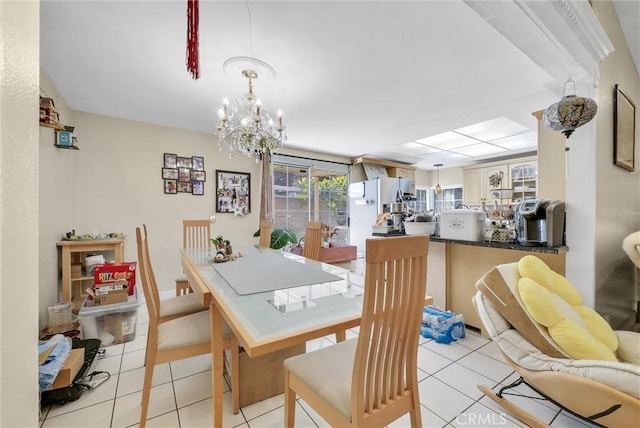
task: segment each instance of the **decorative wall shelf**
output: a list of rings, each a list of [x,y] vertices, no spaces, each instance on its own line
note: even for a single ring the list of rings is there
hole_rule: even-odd
[[[74,145],[70,146],[64,145],[55,144],[54,143],[55,147],[63,149],[80,150],[79,147],[78,147]]]
[[[52,128],[58,131],[63,131],[64,129],[64,127],[60,125],[57,125],[44,122],[39,122],[39,124],[41,127],[45,127]]]

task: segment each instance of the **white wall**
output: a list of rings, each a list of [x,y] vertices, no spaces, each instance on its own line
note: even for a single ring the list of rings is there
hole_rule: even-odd
[[[0,427],[38,427],[38,375],[37,342],[39,335],[37,317],[38,301],[38,119],[39,19],[39,3],[34,1],[26,2],[1,1],[0,6],[0,123],[0,348]]]
[[[39,261],[39,296],[40,302],[39,323],[42,328],[46,326],[48,319],[47,307],[59,301],[58,289],[59,275],[58,249],[56,245],[64,232],[69,231],[73,228],[72,214],[73,210],[72,198],[73,192],[73,168],[76,151],[59,149],[54,146],[55,140],[55,131],[51,128],[39,127],[39,153],[41,161],[39,167]],[[67,105],[64,99],[58,92],[53,84],[44,73],[40,73],[40,95],[52,98],[59,113],[61,122],[66,125],[74,125],[75,121],[73,113]]]
[[[595,309],[610,317],[615,326],[625,320],[621,316],[635,309],[633,273],[634,267],[622,249],[621,242],[628,234],[640,230],[640,78],[625,40],[615,11],[611,2],[595,2],[594,9],[598,17],[615,47],[615,51],[601,63],[596,99],[598,107],[595,130],[595,187],[596,191],[595,216]],[[635,153],[636,171],[632,173],[613,164],[614,131],[613,120],[614,88],[617,83],[636,106],[636,149]]]

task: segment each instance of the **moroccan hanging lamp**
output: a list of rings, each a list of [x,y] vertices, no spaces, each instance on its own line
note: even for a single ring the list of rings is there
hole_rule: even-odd
[[[597,112],[597,105],[595,101],[589,98],[575,96],[575,83],[570,77],[565,84],[563,90],[563,98],[558,102],[553,104],[546,109],[543,114],[543,122],[545,126],[553,130],[561,131],[568,139],[575,130],[575,129],[591,121]],[[573,94],[566,95],[567,84],[573,84]]]

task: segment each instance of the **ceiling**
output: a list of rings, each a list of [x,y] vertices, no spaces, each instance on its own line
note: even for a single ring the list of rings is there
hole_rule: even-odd
[[[436,162],[446,166],[463,165],[494,157],[530,152],[536,148],[536,121],[531,112],[543,109],[560,98],[562,86],[462,0],[411,2],[302,1],[292,2],[250,1],[200,1],[199,39],[201,79],[193,80],[186,70],[186,1],[45,1],[41,2],[41,66],[72,109],[212,134],[222,100],[246,93],[248,83],[238,74],[226,75],[222,64],[231,57],[250,56],[265,61],[277,71],[275,80],[257,80],[253,90],[272,111],[283,110],[288,136],[286,146],[352,157],[365,156],[384,158],[431,170]],[[468,144],[448,146],[448,150],[430,150],[430,146],[443,148],[429,138],[442,133],[440,137],[473,138]],[[483,141],[501,149],[491,153],[479,152],[480,146],[457,150]],[[475,134],[467,127],[484,122],[491,134]]]

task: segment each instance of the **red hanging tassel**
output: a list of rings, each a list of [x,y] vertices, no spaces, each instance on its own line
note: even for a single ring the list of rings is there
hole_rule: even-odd
[[[187,16],[188,20],[187,25],[187,60],[186,58],[187,71],[191,74],[194,79],[198,79],[200,76],[199,59],[199,40],[198,42],[199,34],[199,0],[187,0]]]

